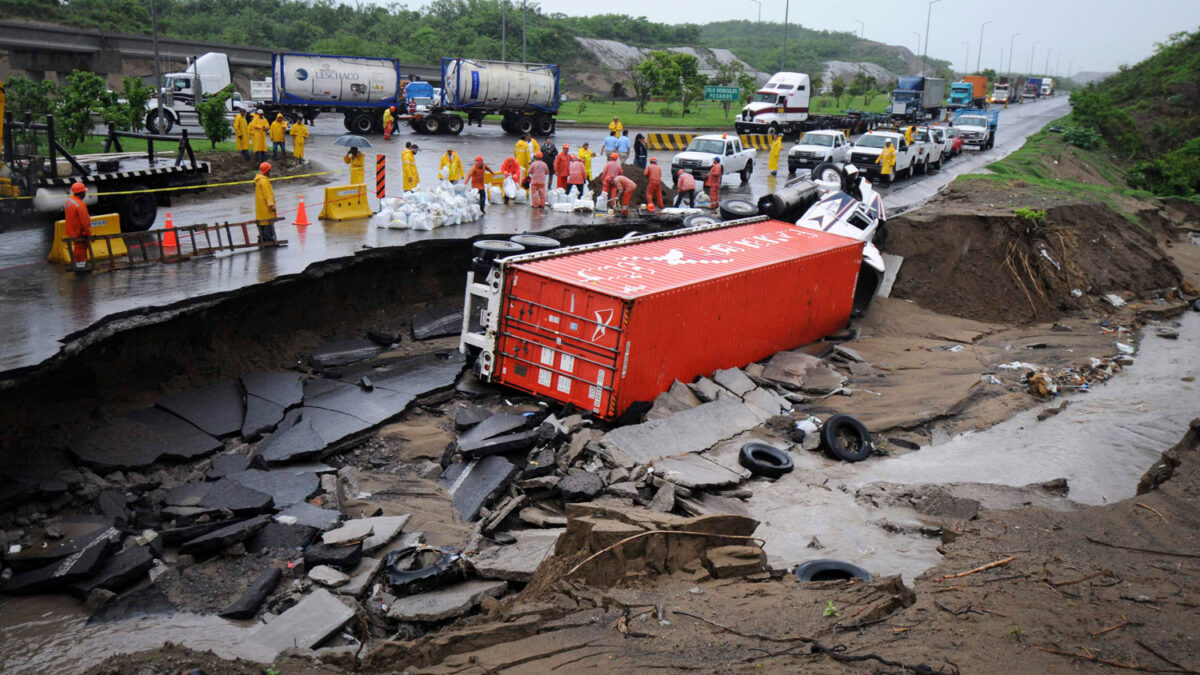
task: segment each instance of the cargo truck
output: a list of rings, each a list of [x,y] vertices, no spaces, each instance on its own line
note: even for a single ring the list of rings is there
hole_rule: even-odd
[[[1054,95],[1054,82],[1053,78],[1045,77],[1047,78],[1042,78],[1041,93],[1041,97],[1049,97]]]
[[[421,133],[461,133],[463,126],[462,112],[466,114],[468,122],[480,124],[486,115],[501,115],[501,129],[510,134],[551,135],[555,130],[560,98],[560,74],[558,65],[469,60],[461,58],[442,58],[442,86],[440,95],[433,99],[429,110],[406,119],[415,130]]]
[[[772,75],[767,84],[756,92],[752,100],[743,108],[735,122],[735,129],[738,134],[766,133],[772,129],[786,138],[795,138],[805,131],[824,129],[844,129],[853,134],[863,133],[871,127],[871,120],[867,115],[851,111],[844,115],[813,115],[809,112],[811,92],[810,78],[806,73],[780,72]]]
[[[166,134],[176,125],[186,121],[198,124],[196,105],[207,97],[220,92],[232,83],[228,57],[225,53],[209,52],[191,61],[184,71],[164,74],[158,94],[148,101],[145,125],[148,131],[155,134]],[[233,97],[226,102],[228,112],[241,111],[249,108],[249,103],[242,100],[240,93],[234,92]]]
[[[938,117],[944,104],[945,94],[945,81],[939,78],[916,76],[899,77],[897,87],[893,92],[891,105],[889,111],[892,118],[910,121],[921,121]]]
[[[987,104],[988,78],[981,76],[964,76],[961,80],[951,85],[950,95],[946,108],[953,109],[966,107],[985,108]]]
[[[1021,93],[1022,101],[1030,100],[1035,101],[1041,97],[1042,87],[1042,78],[1035,78],[1031,77],[1026,79]]]
[[[1000,110],[970,109],[960,109],[955,112],[953,124],[961,133],[964,145],[975,146],[982,150],[991,149],[994,145]]]
[[[687,382],[722,368],[738,367],[814,341],[846,326],[850,320],[858,276],[864,260],[864,241],[760,217],[533,253],[505,241],[476,241],[477,255],[468,272],[460,350],[471,360],[478,378],[587,410],[600,419],[614,420],[636,403],[651,401],[677,380]]]
[[[1003,105],[1013,103],[1021,103],[1021,98],[1020,94],[1024,85],[1024,78],[1015,78],[1001,77],[995,86],[991,99],[991,103]]]

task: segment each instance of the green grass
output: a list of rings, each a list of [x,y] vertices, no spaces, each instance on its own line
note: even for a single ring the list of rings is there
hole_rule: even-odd
[[[68,150],[73,154],[87,154],[104,152],[105,136],[91,136]],[[214,151],[208,139],[203,138],[190,138],[192,149],[197,152],[235,152],[235,144],[232,140],[218,143]],[[122,152],[147,152],[147,142],[141,139],[123,138],[121,142]],[[175,153],[178,147],[178,143],[154,142],[156,155],[160,153]]]
[[[579,111],[580,101],[570,101],[561,105],[558,117],[563,120],[572,120],[579,124],[607,125],[614,116],[619,117],[625,127],[648,129],[671,128],[730,128],[743,105],[736,103],[730,103],[728,118],[720,103],[714,102],[693,103],[691,114],[682,117],[680,102],[647,102],[644,113],[636,114],[636,103],[631,101],[620,101],[613,103],[606,101],[584,102],[584,111]],[[838,114],[849,108],[882,113],[887,104],[887,97],[880,95],[873,98],[870,106],[863,106],[861,97],[843,96],[841,108],[835,107],[832,97],[818,97],[812,104],[811,111],[815,114]]]

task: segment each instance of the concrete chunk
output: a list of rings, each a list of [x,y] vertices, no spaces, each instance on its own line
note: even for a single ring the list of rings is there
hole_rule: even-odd
[[[559,537],[566,529],[533,529],[508,532],[517,540],[514,544],[490,548],[472,557],[471,561],[477,573],[484,578],[521,582],[529,582],[538,566],[552,551]]]
[[[807,368],[822,365],[821,359],[800,351],[777,352],[768,362],[762,375],[763,379],[780,384],[788,388],[799,389],[804,383],[804,373]]]
[[[210,384],[202,387],[170,396],[158,402],[158,406],[182,418],[208,434],[219,438],[237,434],[241,429],[244,417],[242,393],[237,380],[228,380]]]
[[[727,391],[706,377],[701,377],[694,383],[687,385],[701,402],[711,402],[717,400],[721,391]]]
[[[308,578],[322,585],[333,588],[339,587],[345,584],[350,580],[349,576],[331,567],[323,565],[319,565],[308,571]]]
[[[339,595],[358,597],[367,589],[382,566],[383,562],[382,558],[364,557],[348,581],[337,589]]]
[[[744,395],[755,388],[754,382],[739,368],[731,368],[729,369],[717,370],[713,375],[713,381],[717,384],[725,388],[740,397]]]
[[[694,490],[721,487],[740,483],[748,476],[748,472],[737,473],[702,455],[688,455],[681,457],[668,457],[657,460],[655,464],[663,478],[677,485]]]
[[[507,484],[518,468],[502,456],[495,455],[468,462],[458,462],[447,468],[438,483],[453,496],[454,507],[464,521],[472,521],[477,517],[481,508],[497,492]]]
[[[268,567],[262,571],[241,596],[223,610],[219,615],[224,618],[243,620],[253,618],[268,596],[274,591],[282,577],[282,571],[275,567]]]
[[[323,589],[318,589],[303,599],[296,605],[256,631],[234,649],[240,656],[264,663],[273,661],[283,650],[291,648],[311,649],[333,634],[354,616],[354,612],[331,593]]]
[[[486,597],[496,597],[504,593],[507,588],[507,583],[503,581],[468,581],[425,593],[401,598],[394,602],[388,611],[387,616],[392,619],[408,622],[436,622],[464,615],[472,610]]]
[[[602,444],[628,457],[627,466],[651,462],[662,457],[703,451],[719,442],[755,427],[767,420],[762,411],[734,399],[722,399],[671,415],[671,417],[618,428],[605,435]],[[621,459],[619,455],[614,455],[614,459]]]

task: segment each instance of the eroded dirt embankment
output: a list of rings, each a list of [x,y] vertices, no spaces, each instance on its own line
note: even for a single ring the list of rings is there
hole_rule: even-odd
[[[153,404],[161,396],[253,371],[295,368],[316,345],[333,338],[365,334],[369,329],[405,334],[405,347],[415,347],[407,331],[412,315],[432,305],[461,303],[473,240],[438,240],[419,241],[405,246],[367,251],[353,257],[315,263],[303,273],[231,292],[110,317],[83,332],[66,337],[63,351],[43,364],[0,378],[0,451],[7,457],[41,448],[62,447],[70,436],[93,424],[99,417]],[[620,224],[565,228],[545,233],[571,245],[619,237],[632,229],[654,231],[661,224],[629,221]]]

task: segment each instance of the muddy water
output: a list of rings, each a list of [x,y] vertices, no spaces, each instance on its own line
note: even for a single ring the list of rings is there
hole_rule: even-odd
[[[8,674],[30,673],[61,674],[79,673],[116,654],[137,652],[155,648],[170,642],[232,658],[229,647],[239,642],[252,630],[220,618],[186,613],[151,616],[87,625],[87,618],[80,613],[80,603],[65,597],[41,596],[37,597],[0,599],[0,672]]]
[[[1133,496],[1140,476],[1184,435],[1190,420],[1200,415],[1200,384],[1181,379],[1200,376],[1200,313],[1185,314],[1177,341],[1156,337],[1153,326],[1147,330],[1134,364],[1109,382],[1067,397],[1072,402],[1063,412],[1040,423],[1035,417],[1043,408],[1031,409],[987,430],[958,436],[909,454],[854,464],[835,463],[812,453],[796,453],[796,471],[775,483],[755,486],[755,494],[748,504],[750,515],[763,521],[756,535],[767,539],[766,549],[774,563],[790,565],[814,558],[834,558],[854,562],[877,574],[901,574],[909,581],[939,561],[938,539],[897,533],[879,526],[884,522],[903,527],[918,525],[912,513],[895,509],[877,509],[854,502],[855,490],[873,481],[906,484],[970,482],[1017,487],[1058,478],[1068,478],[1071,500],[1085,504],[1106,504]],[[965,494],[999,509],[1006,504],[990,503],[987,489]],[[814,536],[822,548],[809,547]]]

